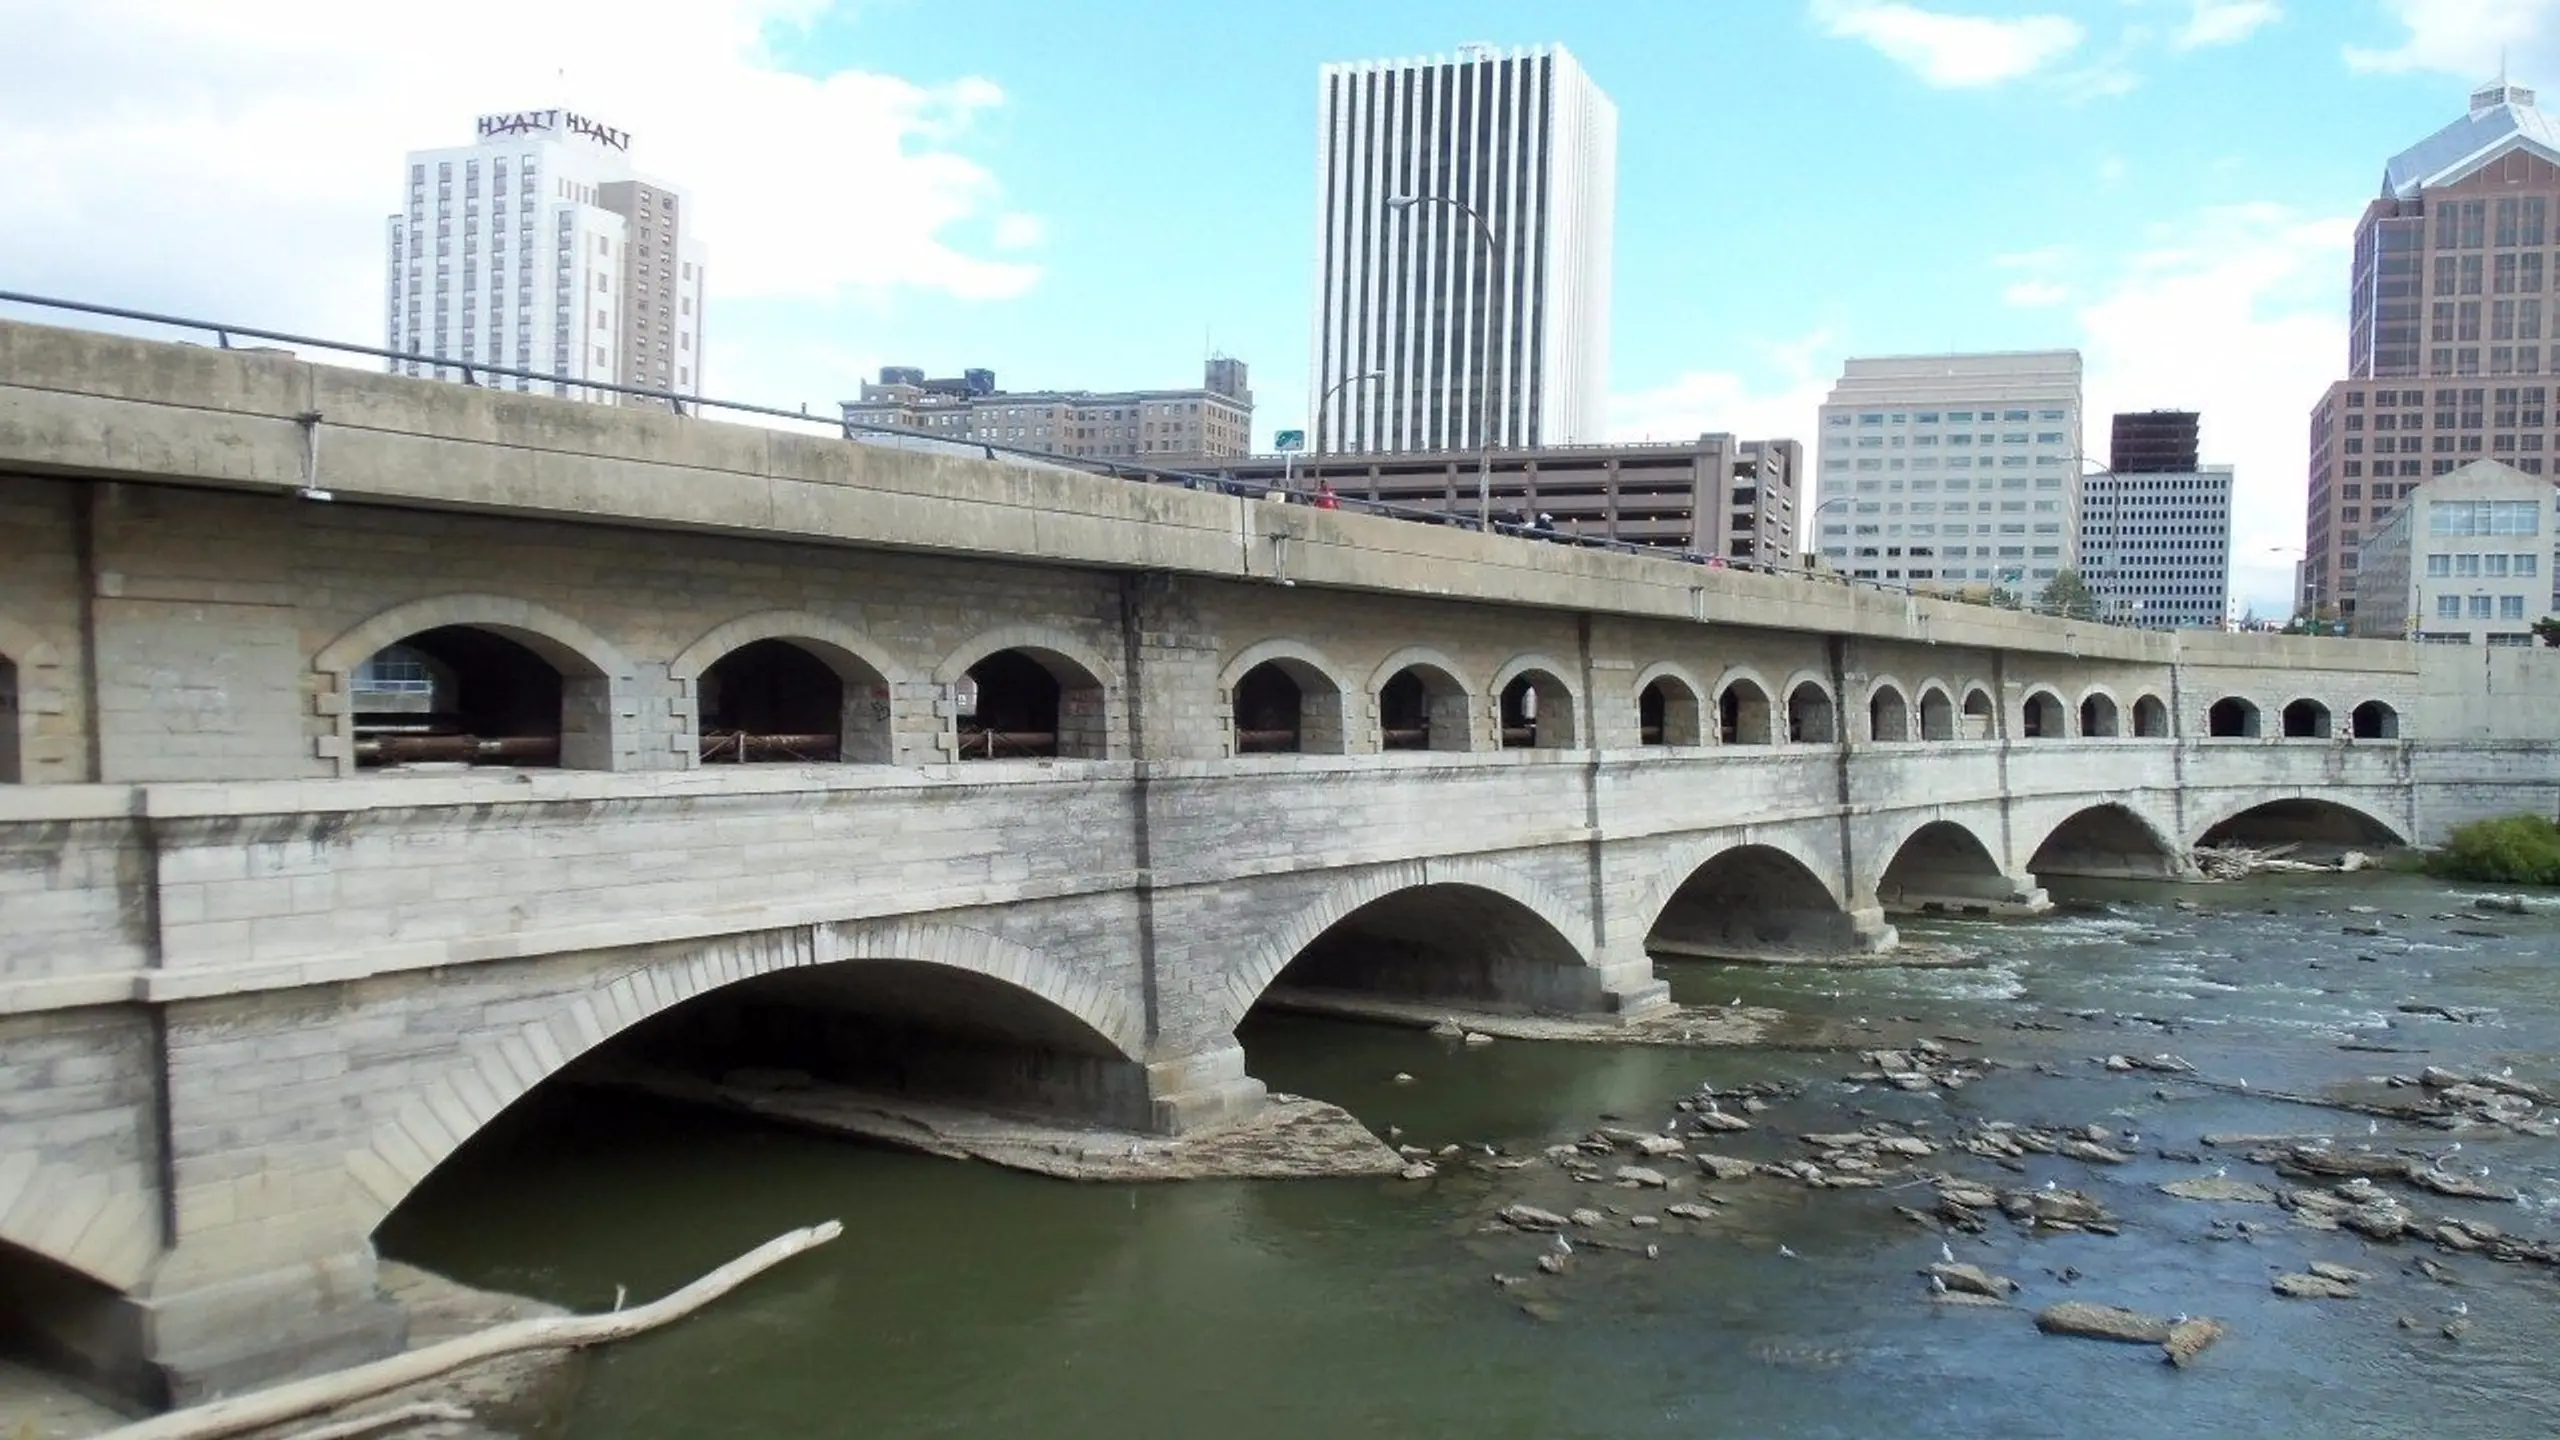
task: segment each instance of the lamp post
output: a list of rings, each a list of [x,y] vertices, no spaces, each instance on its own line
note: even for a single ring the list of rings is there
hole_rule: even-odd
[[[1491,227],[1482,214],[1462,199],[1438,194],[1410,194],[1391,197],[1386,203],[1389,210],[1403,214],[1423,204],[1445,205],[1458,211],[1474,223],[1475,232],[1485,249],[1488,283],[1478,328],[1480,337],[1476,355],[1484,377],[1482,414],[1478,431],[1479,450],[1478,491],[1480,530],[1490,530],[1490,460],[1492,412],[1495,392],[1491,383],[1496,373],[1492,342],[1495,291],[1490,281],[1501,266],[1501,247]]]
[[[1335,382],[1323,392],[1314,408],[1313,416],[1318,436],[1322,435],[1322,425],[1327,406],[1345,387],[1384,378],[1385,371],[1372,370],[1357,375],[1347,376]],[[1283,492],[1294,493],[1293,483],[1295,451],[1284,452]]]
[[[1852,504],[1855,496],[1833,496],[1819,501],[1806,512],[1805,519],[1812,532],[1810,538],[1814,541],[1816,555],[1820,553],[1820,529],[1818,521],[1822,512],[1835,506]],[[1844,558],[1854,559],[1854,535],[1850,544],[1844,547]],[[1844,571],[1843,580],[1848,579]]]

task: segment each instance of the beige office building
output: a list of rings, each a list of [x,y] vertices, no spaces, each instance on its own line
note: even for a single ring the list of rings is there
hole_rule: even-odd
[[[2555,530],[2555,492],[2549,480],[2494,461],[2476,461],[2416,485],[2359,548],[2359,601],[2351,626],[2356,635],[2443,644],[2530,646],[2536,642],[2531,623],[2550,612],[2552,536]]]
[[[1622,542],[1771,567],[1794,567],[1802,448],[1793,440],[1744,440],[1720,432],[1681,442],[1559,446],[1492,451],[1489,482],[1490,507],[1497,521],[1521,521],[1549,514],[1557,534]],[[1273,454],[1213,467],[1211,473],[1260,485],[1277,485],[1286,473],[1301,499],[1328,485],[1340,497],[1440,511],[1472,521],[1479,514],[1479,451],[1469,449],[1383,454],[1330,454],[1287,461]]]
[[[1219,356],[1206,362],[1203,387],[1193,390],[1004,392],[996,389],[994,371],[974,368],[953,379],[928,379],[920,368],[884,367],[878,383],[864,384],[860,400],[841,403],[849,435],[861,427],[906,431],[946,440],[987,442],[1030,451],[1083,458],[1134,460],[1143,464],[1180,467],[1251,452],[1252,400],[1245,363]]]

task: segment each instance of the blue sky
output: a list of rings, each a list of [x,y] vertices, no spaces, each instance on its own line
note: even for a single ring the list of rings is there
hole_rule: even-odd
[[[2110,408],[2200,408],[2208,458],[2241,466],[2243,593],[2280,609],[2299,527],[2304,411],[2342,367],[2346,242],[2387,156],[2452,119],[2504,47],[2518,79],[2560,84],[2560,0],[1627,0],[1603,6],[1421,0],[1210,5],[1162,0],[856,0],[635,0],[623,6],[458,3],[450,25],[410,27],[323,0],[16,0],[0,14],[0,152],[25,221],[0,232],[0,284],[376,339],[381,217],[394,203],[402,150],[459,140],[478,111],[569,102],[632,128],[636,163],[692,190],[712,259],[709,376],[714,393],[824,407],[882,363],[993,367],[1013,387],[1189,385],[1210,347],[1252,364],[1262,438],[1303,412],[1312,244],[1315,70],[1324,61],[1445,52],[1462,42],[1568,45],[1620,109],[1612,424],[1619,439],[1723,429],[1809,438],[1813,407],[1848,353],[2077,345],[2089,358],[2093,449]],[[203,244],[178,245],[173,217],[207,225]]]

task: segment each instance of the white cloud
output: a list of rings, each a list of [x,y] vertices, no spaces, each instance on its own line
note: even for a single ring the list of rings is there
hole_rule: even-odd
[[[2127,257],[2078,315],[2087,365],[2085,447],[2104,453],[2106,417],[2118,411],[2185,407],[2203,412],[2203,461],[2235,465],[2234,590],[2264,614],[2289,612],[2293,557],[2302,543],[2307,459],[2305,436],[2309,409],[2327,386],[2344,375],[2346,344],[2340,292],[2352,241],[2353,218],[2306,216],[2279,206],[2259,204],[2209,209],[2157,227],[2150,247]]]
[[[989,243],[998,250],[1013,251],[1037,247],[1045,237],[1045,224],[1038,216],[1018,212],[1009,212],[996,216]]]
[[[2424,71],[2447,74],[2472,82],[2494,75],[2503,61],[2519,79],[2560,79],[2546,72],[2560,61],[2560,0],[2382,0],[2406,34],[2388,50],[2349,46],[2343,51],[2348,64],[2356,70],[2390,72]]]
[[[1815,0],[1813,16],[1835,37],[1859,40],[1918,74],[1927,83],[1944,89],[1988,86],[2034,74],[2075,49],[2085,37],[2083,27],[2067,17],[2041,14],[2002,18],[1936,12],[1895,0]]]
[[[911,288],[983,300],[1019,294],[1038,280],[1038,266],[961,242],[1003,209],[996,177],[960,148],[1002,92],[974,77],[933,85],[850,69],[813,77],[783,69],[770,42],[813,16],[812,0],[629,0],[606,9],[554,0],[456,0],[431,15],[331,0],[10,0],[0,7],[0,173],[10,176],[10,219],[0,230],[0,273],[20,288],[380,343],[384,218],[399,204],[404,151],[469,140],[476,113],[566,103],[631,131],[634,166],[688,190],[709,252],[711,306],[737,316],[740,301],[825,302]],[[1036,240],[1036,220],[993,224],[1012,251]]]
[[[2178,49],[2194,49],[2237,43],[2282,17],[2279,0],[2191,0],[2191,14],[2172,42]]]
[[[2002,291],[2002,302],[2012,306],[2024,308],[2048,307],[2059,304],[2068,299],[2070,292],[2063,286],[2050,280],[2032,279],[2012,283]]]
[[[1792,340],[1762,347],[1762,363],[1751,378],[1731,370],[1689,371],[1654,389],[1610,397],[1609,434],[1613,441],[1680,440],[1711,432],[1729,432],[1746,439],[1793,438],[1811,445],[1817,408],[1827,396],[1840,364],[1837,337],[1829,329],[1819,329]]]

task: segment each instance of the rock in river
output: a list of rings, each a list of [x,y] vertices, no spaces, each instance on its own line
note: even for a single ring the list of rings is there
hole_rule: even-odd
[[[2261,1204],[2274,1204],[2277,1197],[2272,1190],[2249,1182],[2221,1177],[2201,1177],[2164,1183],[2158,1187],[2164,1193],[2177,1198],[2204,1201],[2222,1201]]]
[[[1928,1266],[1925,1273],[1939,1281],[1950,1291],[2004,1298],[2019,1288],[2017,1282],[2007,1277],[1997,1275],[1970,1264],[1949,1262],[1942,1262]]]
[[[2282,1273],[2273,1278],[2272,1289],[2279,1295],[2289,1298],[2318,1299],[2356,1299],[2360,1293],[2354,1284],[2311,1273]]]
[[[2037,1315],[2037,1327],[2044,1332],[2139,1344],[2166,1344],[2176,1327],[2167,1319],[2118,1307],[2084,1302],[2064,1302],[2046,1308]]]
[[[2216,1320],[2199,1317],[2176,1322],[2162,1344],[2165,1360],[2182,1369],[2191,1364],[2197,1356],[2221,1337],[2225,1327]]]
[[[1615,1173],[1614,1177],[1618,1182],[1645,1188],[1662,1188],[1668,1185],[1668,1179],[1661,1172],[1642,1166],[1622,1166]]]
[[[1525,1203],[1514,1203],[1501,1211],[1498,1217],[1502,1222],[1520,1230],[1546,1232],[1563,1230],[1569,1222],[1566,1217]]]

